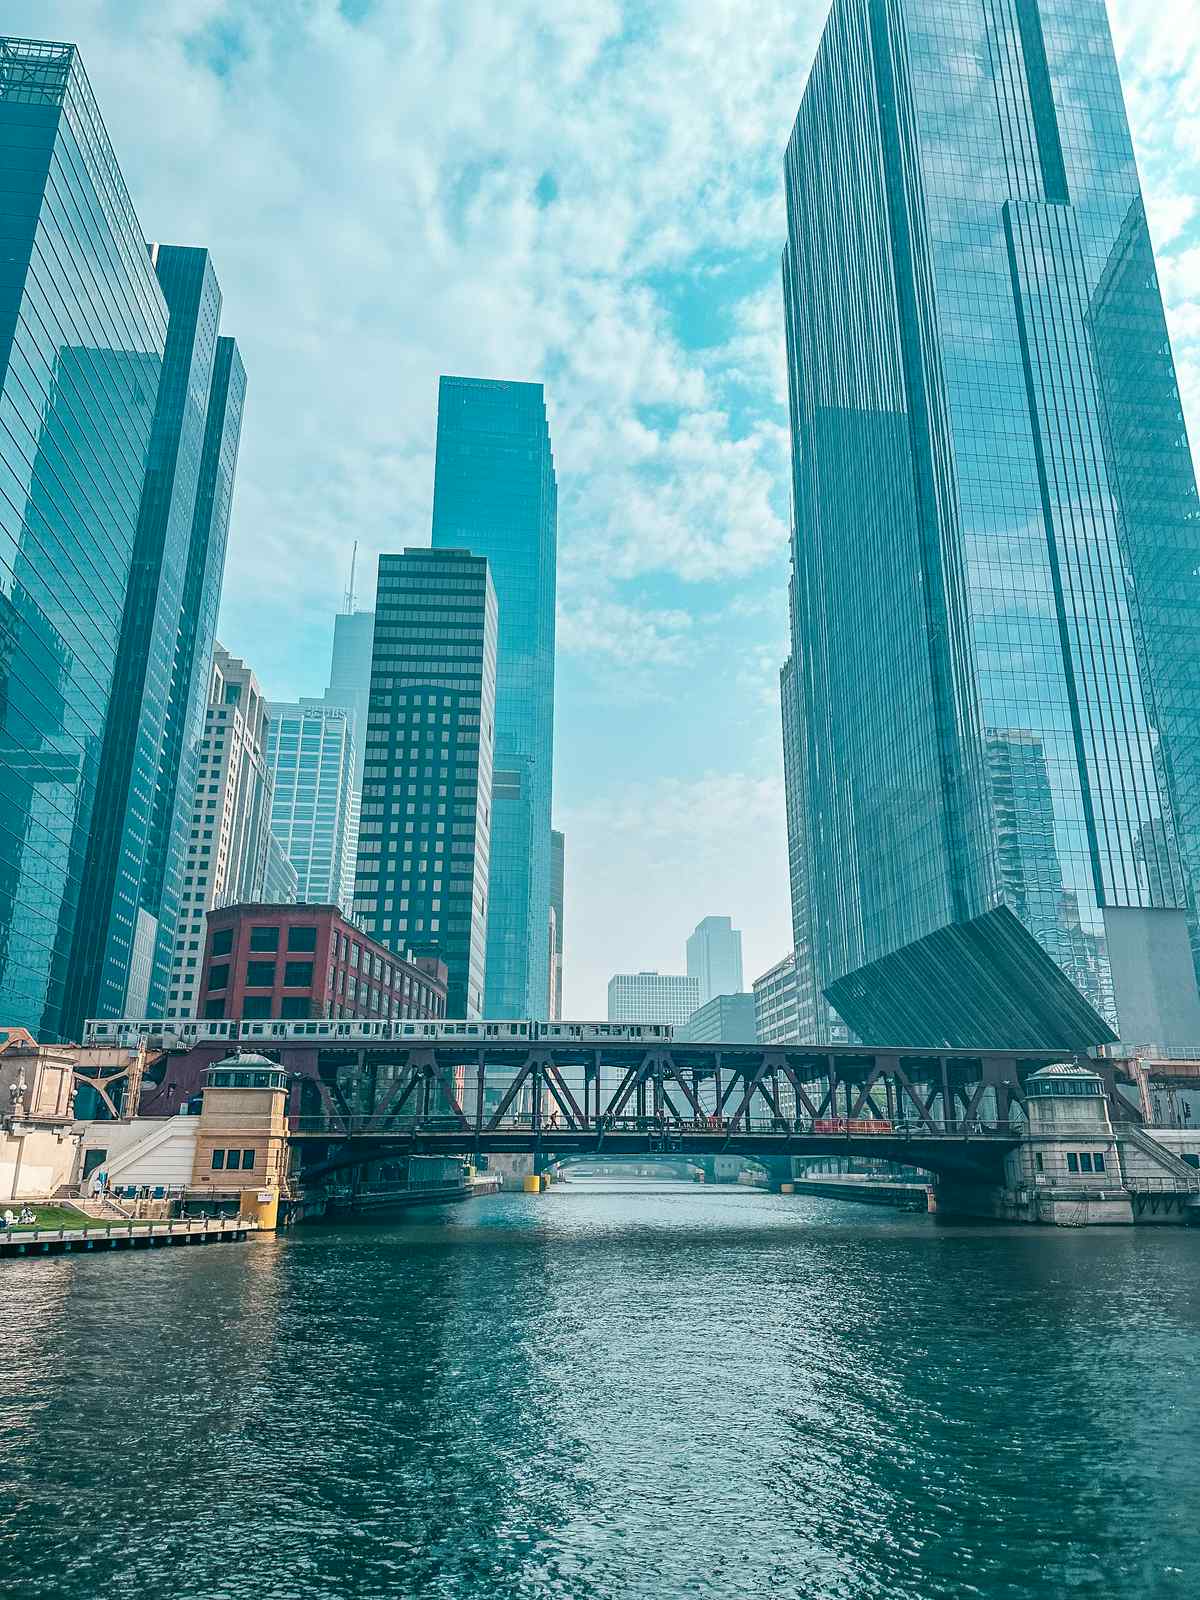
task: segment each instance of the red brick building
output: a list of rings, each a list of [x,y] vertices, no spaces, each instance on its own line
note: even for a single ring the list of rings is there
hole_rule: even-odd
[[[198,1018],[256,1019],[261,1018],[441,1018],[446,1012],[447,974],[445,964],[431,957],[405,961],[355,928],[333,905],[286,905],[244,904],[208,912],[203,971],[197,1006]]]

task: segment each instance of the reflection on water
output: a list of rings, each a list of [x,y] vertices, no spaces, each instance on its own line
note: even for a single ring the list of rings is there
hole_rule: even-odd
[[[392,1225],[313,1229],[259,1244],[0,1265],[0,1592],[35,1600],[339,1599],[363,1596],[673,1600],[687,1596],[868,1600],[1080,1595],[1126,1600],[1200,1593],[1200,1504],[1194,1467],[1200,1373],[1199,1236],[1174,1230],[1076,1231],[961,1227],[834,1202],[683,1185],[574,1181],[541,1197],[503,1196]]]

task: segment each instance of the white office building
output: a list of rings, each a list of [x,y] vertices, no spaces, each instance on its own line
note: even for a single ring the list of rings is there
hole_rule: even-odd
[[[356,848],[354,790],[355,750],[355,710],[326,703],[323,699],[304,698],[294,703],[270,703],[267,748],[274,779],[271,830],[285,850],[298,876],[297,898],[301,903],[335,905],[348,917],[352,914]]]
[[[272,781],[266,753],[267,713],[262,690],[249,667],[218,644],[214,648],[204,734],[194,796],[176,940],[167,999],[168,1017],[193,1017],[203,957],[206,911],[215,907],[262,899],[267,878]]]
[[[701,1005],[700,981],[697,977],[645,971],[636,974],[614,975],[608,984],[608,1021],[615,1022],[659,1023],[682,1025]]]

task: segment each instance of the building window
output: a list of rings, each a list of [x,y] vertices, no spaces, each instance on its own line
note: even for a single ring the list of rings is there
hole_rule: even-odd
[[[212,1170],[223,1170],[225,1166],[225,1155],[226,1153],[224,1149],[215,1149],[212,1151],[211,1164]]]
[[[210,990],[224,990],[227,986],[229,970],[228,963],[210,966],[208,986]]]
[[[295,951],[300,952],[315,951],[317,946],[317,927],[309,925],[288,927],[287,948],[289,952]]]
[[[280,1009],[280,1017],[286,1019],[307,1019],[310,1014],[311,1001],[308,996],[285,996],[281,998]]]
[[[1070,1151],[1067,1155],[1067,1161],[1068,1171],[1072,1173],[1079,1173],[1079,1159],[1077,1154]]]
[[[251,987],[270,987],[274,985],[276,968],[274,962],[256,961],[249,961],[246,967],[246,984]]]
[[[255,1166],[255,1153],[254,1149],[243,1149],[241,1165],[243,1171],[253,1170]]]
[[[1103,1173],[1106,1169],[1105,1164],[1105,1156],[1101,1153],[1095,1153],[1093,1157],[1094,1171]]]
[[[213,933],[210,947],[213,957],[231,954],[232,949],[233,937],[231,929],[222,929]]]
[[[1044,1161],[1041,1153],[1035,1154],[1036,1170],[1040,1173],[1044,1172]]]
[[[237,1171],[240,1165],[240,1151],[237,1149],[229,1149],[226,1154],[226,1170]]]
[[[311,987],[313,980],[313,963],[302,961],[287,961],[285,965],[284,983],[286,987]]]
[[[1080,1168],[1082,1172],[1089,1173],[1093,1171],[1093,1159],[1091,1153],[1084,1152],[1079,1155]]]
[[[212,999],[205,1002],[204,1015],[205,1019],[220,1019],[224,1017],[224,1001],[221,999]]]
[[[249,947],[251,951],[277,951],[279,942],[279,930],[277,926],[271,927],[261,926],[252,928],[250,932]]]
[[[271,996],[248,996],[243,1000],[241,1011],[243,1019],[263,1019],[271,1017]]]

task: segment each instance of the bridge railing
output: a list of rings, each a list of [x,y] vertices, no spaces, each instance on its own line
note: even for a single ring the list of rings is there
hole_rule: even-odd
[[[580,1123],[551,1112],[536,1118],[532,1112],[511,1112],[495,1124],[486,1118],[478,1131],[488,1135],[517,1133],[549,1139],[556,1135],[637,1135],[667,1138],[707,1136],[721,1137],[830,1138],[853,1140],[872,1138],[910,1141],[934,1138],[991,1138],[1011,1140],[1020,1136],[1021,1124],[1005,1120],[908,1118],[892,1121],[877,1118],[825,1117],[786,1118],[771,1116],[712,1115],[689,1118],[603,1114]],[[296,1135],[341,1138],[369,1135],[403,1137],[457,1134],[468,1142],[476,1136],[476,1124],[469,1118],[445,1114],[431,1116],[343,1115],[298,1116],[290,1118],[290,1131]]]

